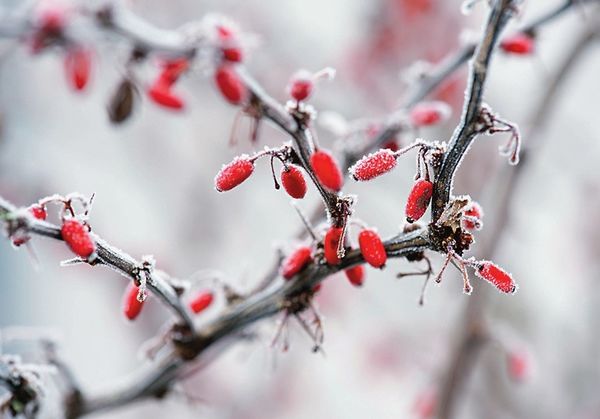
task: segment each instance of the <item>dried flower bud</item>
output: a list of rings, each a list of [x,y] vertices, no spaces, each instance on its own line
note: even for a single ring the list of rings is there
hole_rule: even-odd
[[[307,191],[307,187],[305,179],[299,167],[291,164],[286,167],[283,167],[281,173],[281,182],[284,188],[289,195],[293,198],[297,199],[301,199],[305,196]]]
[[[353,165],[349,170],[354,179],[358,181],[367,181],[379,176],[393,169],[396,165],[396,155],[390,149],[381,149],[378,151],[365,156]]]
[[[337,265],[341,262],[337,252],[341,237],[343,232],[343,228],[339,227],[331,227],[327,232],[324,239],[324,252],[325,260],[331,265]]]
[[[376,268],[382,268],[385,264],[387,260],[387,253],[379,235],[373,230],[369,229],[365,229],[360,232],[358,239],[360,250],[366,262]]]
[[[523,33],[518,33],[502,40],[500,44],[500,48],[506,53],[520,55],[528,55],[534,52],[535,46],[535,41],[533,37],[527,34]]]
[[[480,219],[483,217],[483,210],[480,205],[476,202],[472,202],[470,207],[464,212],[464,216],[469,217],[465,219],[464,218],[463,223],[464,227],[470,230],[480,229],[481,225]]]
[[[91,262],[95,257],[96,246],[86,226],[78,220],[74,219],[68,219],[63,222],[61,229],[61,234],[63,239],[72,251],[78,256]]]
[[[365,277],[365,271],[363,265],[358,265],[354,267],[349,268],[344,271],[350,283],[355,286],[359,287],[363,285]]]
[[[328,151],[321,149],[312,154],[310,161],[311,166],[317,178],[322,185],[331,190],[338,192],[342,188],[343,182],[343,177],[341,171],[337,162],[334,158]]]
[[[408,198],[405,210],[408,222],[412,223],[420,219],[425,214],[433,193],[433,185],[429,180],[421,179],[414,183]]]
[[[88,83],[90,77],[92,65],[92,54],[89,50],[80,46],[68,48],[64,61],[65,73],[68,81],[73,88],[79,91],[82,91]]]
[[[124,78],[118,86],[111,99],[107,107],[107,109],[110,121],[116,124],[126,121],[132,113],[135,99],[137,92],[134,84],[128,79]]]
[[[245,101],[248,94],[248,90],[243,82],[232,66],[224,64],[218,68],[215,74],[215,80],[218,88],[224,97],[231,103],[235,105],[240,104]]]
[[[517,289],[517,285],[515,284],[511,275],[493,263],[488,261],[483,261],[476,270],[476,275],[490,282],[499,290],[505,293],[514,293]]]
[[[189,305],[190,309],[193,313],[197,314],[207,309],[212,303],[214,299],[214,295],[211,290],[204,291],[198,292],[196,296],[190,301]]]
[[[215,187],[217,191],[221,192],[230,190],[242,183],[253,173],[254,168],[254,164],[246,154],[235,158],[233,161],[226,165],[224,165],[215,178]]]
[[[123,311],[127,319],[132,320],[136,319],[140,313],[145,302],[138,299],[139,291],[139,287],[131,284],[127,289],[124,295],[123,307]]]
[[[410,112],[410,121],[415,127],[430,126],[447,120],[451,114],[451,109],[449,105],[440,101],[433,101],[429,102],[421,102],[413,107]]]
[[[310,247],[306,246],[302,246],[297,249],[285,258],[281,266],[281,274],[285,280],[289,280],[304,269],[312,260],[312,251]]]

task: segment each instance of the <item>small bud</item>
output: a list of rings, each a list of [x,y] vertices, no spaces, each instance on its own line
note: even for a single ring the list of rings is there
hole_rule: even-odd
[[[305,195],[307,191],[307,187],[305,179],[300,168],[295,165],[290,164],[286,167],[283,167],[281,173],[281,182],[284,188],[289,195],[293,198],[298,199],[302,199]]]
[[[337,162],[329,152],[322,149],[317,151],[311,156],[310,161],[311,166],[317,178],[321,184],[327,188],[336,192],[341,190],[343,183],[343,177],[341,171]]]
[[[421,179],[414,183],[408,198],[405,210],[408,222],[412,223],[420,219],[425,214],[433,193],[433,185],[429,180]]]
[[[366,262],[376,268],[382,268],[385,264],[387,260],[387,256],[385,248],[378,234],[373,230],[369,229],[365,229],[360,232],[358,239],[360,250]]]
[[[442,122],[448,119],[451,114],[451,109],[449,105],[440,101],[433,101],[429,102],[421,102],[413,107],[410,112],[410,123],[416,127],[429,126]]]
[[[517,287],[513,280],[512,276],[508,273],[493,263],[488,261],[483,261],[480,266],[476,270],[476,275],[490,282],[499,290],[505,293],[514,293],[517,289]]]
[[[223,65],[218,68],[215,74],[215,80],[218,88],[224,97],[232,104],[237,105],[245,101],[248,94],[248,91],[244,83],[231,65]]]
[[[470,230],[474,230],[479,229],[481,225],[480,220],[483,216],[483,210],[480,205],[476,202],[472,202],[471,206],[464,212],[464,216],[470,217],[463,220],[464,227]]]
[[[504,39],[500,44],[500,48],[506,53],[518,55],[528,55],[534,52],[535,46],[535,41],[533,37],[527,34],[523,33],[518,33]]]
[[[226,165],[224,165],[215,178],[215,187],[217,191],[221,192],[230,190],[242,183],[253,173],[254,165],[247,155],[243,155],[235,158],[233,161]]]
[[[360,181],[367,181],[379,176],[393,169],[396,165],[396,155],[390,149],[380,149],[379,151],[365,156],[353,165],[349,170],[354,179]]]
[[[70,84],[73,88],[79,91],[82,91],[88,83],[90,77],[92,65],[92,54],[89,50],[80,46],[76,46],[67,50],[64,62],[65,73]]]
[[[91,237],[87,227],[81,222],[75,219],[68,219],[63,222],[61,229],[61,234],[63,239],[72,251],[77,255],[86,260],[91,261],[95,258],[96,245]]]
[[[331,227],[327,232],[324,239],[324,252],[325,260],[331,265],[337,265],[340,263],[340,259],[338,255],[338,248],[343,231],[343,228],[339,227]]]
[[[298,248],[284,259],[281,266],[281,274],[285,280],[289,280],[304,269],[312,260],[312,251],[310,247],[304,246]]]
[[[127,289],[124,295],[123,307],[123,311],[127,319],[132,321],[136,319],[140,313],[143,307],[144,303],[143,301],[139,301],[138,296],[139,292],[139,288],[135,285],[131,284]]]
[[[354,266],[356,267],[349,268],[344,271],[348,279],[351,284],[357,287],[361,287],[364,283],[365,273],[364,266],[360,265]]]
[[[201,291],[190,301],[189,305],[190,309],[193,313],[197,314],[207,309],[212,303],[214,299],[214,294],[210,291]]]

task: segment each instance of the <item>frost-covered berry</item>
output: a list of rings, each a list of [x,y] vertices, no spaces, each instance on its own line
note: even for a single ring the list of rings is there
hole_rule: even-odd
[[[87,227],[80,221],[75,219],[68,219],[63,222],[61,229],[61,235],[63,239],[72,251],[77,255],[84,259],[91,261],[95,258],[96,245],[89,232]]]
[[[292,76],[289,83],[288,88],[289,95],[295,100],[299,102],[307,99],[312,93],[314,86],[313,75],[305,70],[300,70]]]
[[[487,280],[499,290],[505,293],[513,293],[516,291],[517,287],[511,275],[493,263],[488,261],[483,261],[476,270],[476,275],[483,279]]]
[[[162,63],[163,68],[158,78],[161,82],[170,86],[176,82],[182,74],[188,70],[190,65],[188,58],[178,58],[176,59],[168,60]]]
[[[386,149],[381,149],[378,151],[365,156],[353,165],[349,170],[354,179],[358,181],[367,181],[379,176],[393,169],[396,165],[396,156],[393,151]]]
[[[369,229],[365,229],[360,232],[358,239],[360,250],[366,262],[376,268],[380,268],[384,266],[387,260],[387,253],[379,235],[373,230]]]
[[[299,167],[295,165],[290,164],[286,166],[288,167],[283,167],[281,173],[281,182],[284,188],[289,195],[293,198],[298,199],[302,199],[305,195],[307,191],[307,187],[305,179]]]
[[[451,113],[451,109],[449,105],[440,101],[433,101],[429,102],[421,102],[413,107],[410,112],[410,120],[412,125],[416,127],[428,126],[436,124],[447,120]]]
[[[235,31],[232,27],[227,26],[223,24],[217,25],[217,33],[219,40],[221,48],[221,52],[224,60],[236,63],[242,62],[243,58],[243,51],[240,45],[239,40]]]
[[[35,218],[39,220],[46,220],[47,216],[47,211],[44,205],[35,204],[28,207],[29,213]],[[23,234],[18,237],[14,237],[12,241],[14,246],[18,247],[26,243],[29,239],[28,234]]]
[[[510,350],[507,355],[507,371],[509,378],[518,383],[525,381],[529,376],[531,372],[531,364],[529,355],[526,351],[522,350]]]
[[[253,173],[254,168],[254,164],[246,154],[235,158],[233,161],[226,165],[224,165],[215,178],[215,187],[217,191],[221,192],[230,190],[242,183]]]
[[[327,232],[324,239],[324,256],[326,261],[331,265],[336,265],[340,263],[340,259],[338,255],[338,248],[343,231],[343,228],[339,227],[331,227]]]
[[[349,268],[344,271],[350,283],[355,286],[359,287],[363,285],[365,277],[365,268],[361,265],[354,266],[356,267]]]
[[[123,312],[127,319],[132,321],[137,318],[143,308],[144,302],[139,300],[139,287],[131,284],[127,289],[124,295],[123,306]]]
[[[235,70],[233,66],[223,64],[225,65],[220,66],[215,73],[215,80],[218,88],[224,97],[231,103],[235,105],[244,102],[248,94],[248,91],[245,85]]]
[[[86,87],[90,78],[92,66],[92,55],[90,50],[83,47],[77,46],[77,47],[68,48],[64,61],[65,74],[70,85],[76,90],[81,91]]]
[[[528,55],[534,52],[535,45],[535,41],[533,37],[527,34],[523,33],[518,33],[504,39],[500,44],[500,48],[506,53],[518,55]]]
[[[298,248],[285,258],[281,266],[281,274],[285,280],[289,280],[304,269],[312,260],[312,251],[310,247],[307,246],[303,246]]]
[[[183,99],[173,92],[168,84],[159,79],[148,89],[148,94],[152,101],[161,106],[175,110],[180,110],[184,108],[184,103]]]
[[[207,309],[212,303],[214,299],[214,295],[212,291],[206,290],[208,291],[202,291],[198,292],[194,298],[190,301],[189,305],[190,309],[193,313],[197,314]]]
[[[425,214],[433,193],[433,185],[429,180],[421,179],[415,182],[409,194],[405,210],[408,223],[412,223],[418,220]]]
[[[464,219],[463,222],[464,227],[471,230],[479,229],[481,224],[480,220],[483,216],[483,210],[481,206],[476,202],[472,202],[471,206],[464,212],[464,216],[469,217]]]
[[[337,191],[341,190],[343,183],[343,177],[338,164],[334,157],[327,151],[322,148],[311,155],[310,162],[311,166],[317,178],[322,185],[329,189],[337,192]]]

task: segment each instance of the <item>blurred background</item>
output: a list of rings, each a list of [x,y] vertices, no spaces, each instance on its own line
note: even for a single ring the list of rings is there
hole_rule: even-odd
[[[368,269],[366,283],[360,290],[349,285],[343,274],[327,280],[316,300],[325,323],[325,355],[311,353],[312,343],[296,323],[290,322],[291,348],[286,354],[269,347],[277,326],[276,318],[257,324],[258,340],[237,343],[187,380],[166,400],[145,402],[97,416],[109,418],[362,418],[435,417],[430,406],[441,395],[466,323],[465,312],[470,299],[478,298],[477,314],[495,338],[474,356],[471,374],[457,395],[453,418],[600,418],[599,304],[600,232],[594,220],[600,209],[600,129],[597,125],[600,57],[598,43],[588,46],[561,82],[541,124],[534,118],[555,76],[591,18],[590,9],[575,8],[540,31],[533,56],[495,55],[484,100],[505,118],[520,124],[525,143],[535,141],[521,168],[512,168],[496,151],[504,136],[479,136],[459,171],[454,193],[472,195],[485,209],[484,229],[477,233],[473,255],[493,260],[513,274],[520,287],[518,293],[506,296],[473,277],[474,295],[464,296],[459,272],[450,268],[441,285],[430,285],[424,307],[417,306],[423,279],[419,277],[396,278],[396,274],[422,267],[393,259],[382,272]],[[117,127],[110,123],[104,107],[121,78],[130,43],[90,30],[95,50],[91,83],[83,93],[72,91],[66,83],[61,55],[52,50],[35,56],[15,41],[0,40],[0,196],[22,207],[53,193],[97,194],[89,221],[96,233],[137,258],[150,253],[172,277],[195,280],[195,288],[219,288],[210,278],[215,269],[228,284],[243,292],[259,282],[275,259],[277,247],[291,250],[300,222],[285,193],[274,189],[267,161],[259,161],[255,175],[234,191],[219,195],[212,186],[215,173],[235,155],[253,150],[244,119],[234,148],[228,144],[237,109],[224,102],[209,78],[198,72],[186,74],[176,87],[187,104],[183,113],[163,109],[142,96],[131,119]],[[435,63],[459,46],[469,31],[479,32],[487,7],[483,1],[466,17],[458,0],[301,0],[172,0],[136,0],[124,4],[159,27],[174,28],[213,11],[229,16],[255,38],[246,64],[249,71],[278,101],[285,102],[287,80],[299,67],[314,71],[330,65],[338,70],[334,81],[320,84],[311,102],[319,112],[335,111],[349,120],[387,115],[397,107],[410,86],[405,70],[418,59]],[[141,366],[140,345],[159,331],[169,313],[156,301],[151,300],[138,320],[129,324],[121,313],[121,297],[127,281],[110,270],[85,266],[61,268],[59,262],[72,256],[63,243],[34,237],[32,242],[41,264],[37,271],[25,249],[14,250],[7,239],[0,242],[0,328],[30,325],[58,336],[62,356],[69,362],[86,391],[108,389]],[[408,155],[394,172],[369,183],[346,182],[345,192],[359,195],[355,215],[389,238],[403,228],[404,204],[414,173],[414,158]],[[454,110],[452,118],[439,126],[418,131],[427,140],[447,140],[458,121],[466,76],[465,67],[429,97],[447,101]],[[559,4],[563,0],[528,0],[509,31]],[[6,342],[0,349],[34,360],[38,351],[34,342]],[[283,133],[265,123],[256,148],[288,141]],[[506,354],[523,356],[526,373],[519,379],[509,372]],[[312,187],[299,206],[309,214],[320,198]],[[56,417],[58,399],[49,392],[44,410],[46,417]],[[208,321],[224,308],[222,295],[198,322]],[[158,70],[151,60],[138,74],[148,84]],[[335,136],[315,124],[322,145],[333,147]],[[4,11],[20,6],[20,0],[0,2]],[[496,210],[508,198],[507,217]],[[436,270],[441,265],[441,255],[431,255]],[[516,169],[521,171],[513,187],[511,181]],[[499,236],[491,227],[500,221]]]

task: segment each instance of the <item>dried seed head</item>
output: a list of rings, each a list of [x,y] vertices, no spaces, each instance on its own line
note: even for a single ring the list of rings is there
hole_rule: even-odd
[[[493,263],[488,261],[483,261],[476,270],[476,275],[490,282],[499,290],[505,293],[514,293],[517,289],[517,285],[515,284],[511,275]]]
[[[87,227],[81,221],[74,219],[68,219],[63,222],[61,229],[61,234],[63,239],[69,247],[74,253],[82,258],[87,260],[90,262],[95,259],[96,255],[95,256],[96,247],[95,243],[91,237]]]
[[[242,183],[253,173],[254,168],[254,164],[246,154],[235,158],[233,161],[226,165],[224,165],[215,178],[215,187],[217,191],[221,192],[230,190]]]
[[[331,227],[327,232],[324,239],[324,252],[325,260],[331,265],[337,265],[340,263],[340,259],[338,255],[338,248],[343,231],[343,228],[339,227]]]
[[[343,183],[343,177],[341,171],[337,162],[333,156],[327,151],[322,149],[317,151],[311,156],[310,161],[311,166],[317,178],[322,185],[329,189],[337,192],[341,190]]]
[[[349,170],[354,179],[360,181],[367,181],[379,176],[393,169],[396,165],[396,156],[393,151],[386,149],[380,149],[379,151],[365,156],[353,165]]]
[[[123,306],[123,311],[125,315],[128,320],[133,320],[137,318],[143,308],[144,302],[138,300],[139,289],[136,285],[131,284],[127,289],[124,295]]]
[[[212,303],[214,299],[214,295],[211,291],[207,290],[198,292],[196,296],[190,301],[189,305],[190,309],[193,313],[197,314],[207,309]]]
[[[421,179],[414,183],[408,198],[405,210],[408,222],[412,223],[420,219],[425,214],[433,193],[433,185],[429,180]]]
[[[224,97],[232,104],[237,105],[245,101],[248,94],[248,91],[245,85],[233,67],[233,66],[224,64],[218,68],[215,74],[215,80],[218,88]]]
[[[378,234],[373,230],[369,229],[365,229],[360,232],[358,239],[361,252],[366,262],[376,268],[382,268],[385,264],[387,260],[387,256],[385,248]]]
[[[80,46],[78,46],[67,49],[64,61],[65,74],[70,85],[77,91],[81,91],[85,88],[89,81],[92,67],[92,56],[91,51]]]
[[[480,221],[484,214],[482,207],[478,203],[473,201],[468,209],[464,212],[464,216],[468,217],[463,220],[464,227],[470,230],[475,230],[481,228],[481,223]]]
[[[432,101],[430,102],[421,102],[413,107],[410,112],[410,120],[413,126],[418,127],[433,125],[447,120],[451,114],[451,109],[449,105],[440,101]]]
[[[361,287],[363,285],[365,277],[365,271],[364,266],[360,265],[354,266],[356,267],[349,268],[344,271],[348,279],[351,284],[357,287]]]
[[[534,52],[535,46],[535,42],[534,38],[530,35],[525,33],[518,33],[504,39],[500,44],[500,48],[506,53],[518,55],[529,55]]]
[[[286,167],[283,167],[281,173],[281,182],[284,188],[289,195],[293,198],[298,199],[302,199],[305,195],[307,191],[307,187],[305,179],[299,167],[291,164]]]
[[[312,251],[310,247],[306,246],[302,246],[297,249],[285,258],[281,266],[281,274],[285,280],[289,280],[304,269],[312,260]]]

